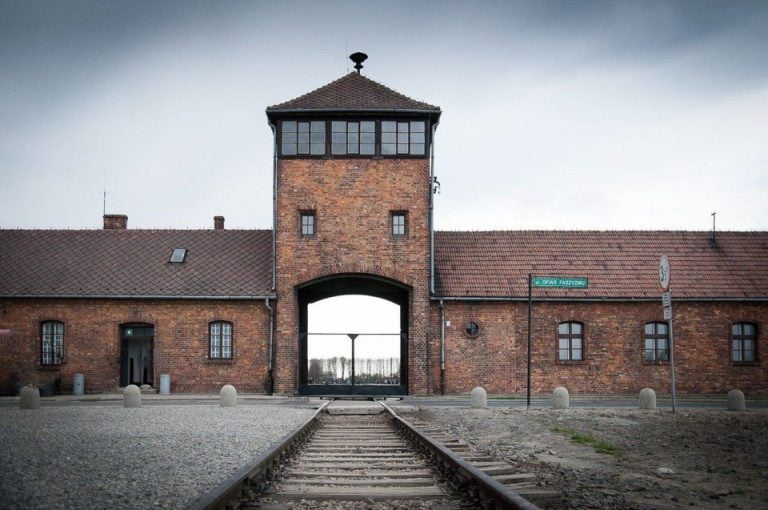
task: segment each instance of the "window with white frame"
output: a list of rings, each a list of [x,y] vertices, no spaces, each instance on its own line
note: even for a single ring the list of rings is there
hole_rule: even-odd
[[[41,323],[41,365],[57,365],[62,363],[63,357],[64,324],[59,321],[46,321]]]
[[[398,237],[402,237],[406,235],[407,231],[407,215],[405,211],[396,211],[391,213],[391,231],[392,235]]]
[[[209,355],[210,359],[232,359],[232,341],[233,337],[232,332],[232,323],[224,321],[217,321],[209,323],[210,345]]]

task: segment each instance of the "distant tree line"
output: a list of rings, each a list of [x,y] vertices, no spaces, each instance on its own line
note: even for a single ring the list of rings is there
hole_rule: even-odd
[[[400,384],[400,359],[393,357],[387,358],[356,358],[355,363],[355,384]],[[315,358],[310,358],[308,369],[308,384],[351,384],[352,359],[342,356],[341,357]]]

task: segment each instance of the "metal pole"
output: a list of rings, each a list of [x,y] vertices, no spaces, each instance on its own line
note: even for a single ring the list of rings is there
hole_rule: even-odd
[[[354,385],[355,387],[355,343],[356,335],[350,335],[351,341],[351,354],[352,360],[351,367],[351,393],[354,394],[355,390]]]
[[[532,315],[532,277],[530,273],[528,275],[528,310],[527,333],[527,339],[528,343],[527,352],[527,409],[530,409],[531,399],[531,353],[532,337],[531,333]]]
[[[440,300],[439,304],[440,308],[441,332],[440,341],[441,339],[440,350],[441,348],[440,363],[440,389],[441,395],[445,395],[445,314],[444,301]]]
[[[670,310],[669,328],[670,358],[671,389],[672,407],[673,415],[676,411],[676,394],[675,371],[674,345],[673,334],[673,319],[672,306],[670,301],[669,311]]]

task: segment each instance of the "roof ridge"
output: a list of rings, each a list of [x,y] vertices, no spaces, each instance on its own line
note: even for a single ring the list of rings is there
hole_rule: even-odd
[[[288,110],[338,110],[342,111],[353,110],[369,111],[376,110],[422,110],[439,112],[441,108],[413,98],[384,84],[355,72],[350,72],[328,83],[294,98],[266,107],[267,114]]]

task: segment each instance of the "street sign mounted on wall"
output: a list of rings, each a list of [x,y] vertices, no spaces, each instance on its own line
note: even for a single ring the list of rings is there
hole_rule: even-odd
[[[581,289],[588,288],[588,278],[584,277],[565,277],[543,276],[532,276],[532,287],[557,288],[576,288]]]

